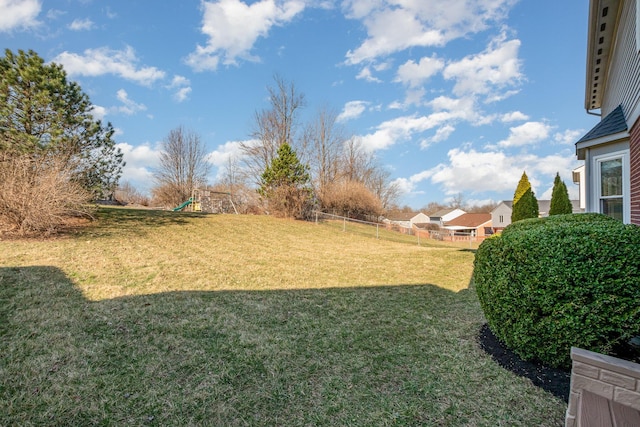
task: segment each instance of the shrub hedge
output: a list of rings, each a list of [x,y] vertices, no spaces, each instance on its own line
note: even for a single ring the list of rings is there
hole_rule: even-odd
[[[571,214],[519,221],[506,228],[501,235],[485,240],[478,249],[474,263],[474,280],[479,299],[489,326],[496,336],[524,359],[537,359],[550,366],[570,368],[570,347],[575,346],[606,354],[621,343],[640,333],[640,227],[627,225],[600,214]]]

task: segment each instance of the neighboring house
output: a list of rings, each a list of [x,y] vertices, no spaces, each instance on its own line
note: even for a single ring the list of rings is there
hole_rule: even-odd
[[[478,237],[483,237],[492,233],[492,214],[488,213],[465,213],[445,223],[444,228],[452,231],[456,234],[472,235]]]
[[[590,115],[595,110],[600,110],[601,121],[576,143],[577,159],[585,161],[585,204],[587,212],[600,212],[629,223],[640,224],[640,127],[638,120],[640,116],[640,30],[638,10],[640,6],[638,0],[590,0],[586,79],[585,108]]]
[[[492,219],[493,231],[498,232],[502,230],[507,226],[511,224],[512,207],[513,203],[510,199],[499,203],[490,214]],[[538,200],[539,217],[544,217],[548,216],[550,205],[550,200]],[[580,206],[580,200],[571,200],[573,213],[580,213],[585,211]]]
[[[574,184],[578,185],[579,191],[579,205],[580,209],[584,212],[586,208],[586,194],[585,175],[586,177],[585,170],[585,166],[581,165],[572,171],[573,179]]]
[[[498,232],[502,230],[511,223],[512,205],[512,201],[502,201],[491,212],[493,231]]]
[[[443,209],[434,213],[429,215],[429,223],[440,225],[438,226],[443,227],[445,223],[454,219],[466,213],[462,209],[450,208],[448,209]]]
[[[429,223],[429,216],[421,212],[415,213],[404,213],[394,214],[393,216],[386,219],[385,222],[397,225],[401,227],[407,228],[411,228],[415,225]]]

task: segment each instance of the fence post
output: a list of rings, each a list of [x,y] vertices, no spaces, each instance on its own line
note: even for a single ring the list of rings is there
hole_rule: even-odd
[[[343,232],[346,232],[346,218],[347,217],[343,218]]]

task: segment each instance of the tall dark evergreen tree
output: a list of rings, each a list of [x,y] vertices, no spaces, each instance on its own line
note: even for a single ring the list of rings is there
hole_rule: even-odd
[[[522,176],[515,191],[513,200],[511,221],[512,223],[523,219],[532,218],[537,218],[539,215],[539,208],[537,200],[533,191],[532,190],[531,186],[525,171]]]
[[[274,215],[294,218],[298,218],[303,215],[311,194],[309,169],[307,165],[302,164],[298,158],[296,153],[288,143],[283,143],[279,148],[276,156],[266,168],[261,177],[261,183],[258,193],[267,201],[269,209]]]
[[[4,58],[0,58],[0,152],[5,158],[25,154],[34,160],[46,158],[53,159],[72,175],[73,179],[97,197],[114,192],[124,164],[121,153],[112,138],[114,130],[110,123],[104,125],[93,117],[93,105],[77,83],[68,81],[66,73],[60,65],[54,63],[48,64],[33,51],[25,52],[20,50],[17,55],[7,48]]]
[[[555,178],[554,183],[550,205],[549,215],[571,214],[573,210],[571,202],[568,195],[568,191],[565,184],[561,179],[558,172]]]

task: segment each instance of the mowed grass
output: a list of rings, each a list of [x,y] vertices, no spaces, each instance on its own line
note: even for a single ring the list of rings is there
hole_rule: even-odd
[[[391,242],[344,232],[326,225],[253,216],[182,214],[121,209],[101,209],[98,222],[69,235],[51,240],[0,240],[0,425],[208,425],[229,426],[280,425],[373,426],[412,425],[463,426],[562,425],[566,404],[495,364],[478,346],[475,336],[484,321],[474,290],[469,288],[474,253],[463,247],[431,242],[416,244]]]

